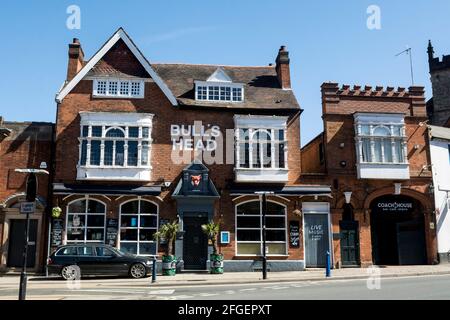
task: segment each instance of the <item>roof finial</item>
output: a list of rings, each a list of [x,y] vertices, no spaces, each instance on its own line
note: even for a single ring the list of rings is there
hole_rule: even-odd
[[[434,49],[432,45],[431,40],[429,40],[428,47],[428,51],[427,49],[429,60],[430,61],[434,59]]]

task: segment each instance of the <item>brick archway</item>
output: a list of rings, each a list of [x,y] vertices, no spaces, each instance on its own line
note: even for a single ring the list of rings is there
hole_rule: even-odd
[[[430,264],[434,264],[437,260],[437,244],[435,226],[433,230],[430,226],[435,223],[435,218],[433,214],[433,204],[431,199],[428,194],[421,193],[412,189],[406,188],[401,188],[401,195],[409,197],[417,201],[422,207],[422,212],[424,216],[424,227],[426,247],[427,263]],[[388,196],[394,194],[394,187],[384,187],[376,190],[368,195],[364,201],[363,210],[368,213],[372,214],[371,209],[371,205],[374,200],[383,196]]]
[[[403,188],[401,191],[401,195],[409,196],[419,201],[423,208],[424,212],[431,213],[433,209],[431,198],[424,194],[408,188]],[[377,198],[387,195],[393,195],[393,187],[385,187],[377,190],[369,194],[364,201],[363,209],[369,209],[372,202]]]

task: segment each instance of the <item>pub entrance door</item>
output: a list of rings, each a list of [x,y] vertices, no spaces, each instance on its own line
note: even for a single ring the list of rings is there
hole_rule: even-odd
[[[184,270],[207,270],[208,241],[207,236],[201,229],[201,225],[208,223],[208,216],[185,216],[183,219],[183,226],[184,230],[183,239],[183,250]]]

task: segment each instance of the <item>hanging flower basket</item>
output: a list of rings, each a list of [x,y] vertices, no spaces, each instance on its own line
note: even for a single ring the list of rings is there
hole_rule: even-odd
[[[52,210],[52,217],[54,218],[58,218],[60,217],[62,213],[62,209],[59,207],[53,207]]]

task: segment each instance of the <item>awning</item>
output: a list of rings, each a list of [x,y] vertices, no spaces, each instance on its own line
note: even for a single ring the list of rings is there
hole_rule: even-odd
[[[331,186],[268,186],[260,186],[262,185],[254,186],[247,185],[243,186],[235,185],[230,190],[230,196],[252,195],[264,192],[268,192],[272,193],[276,195],[295,196],[327,196],[331,197]]]
[[[161,194],[161,186],[132,186],[128,185],[124,186],[116,185],[89,185],[83,184],[77,185],[73,184],[53,183],[53,190],[54,194],[66,195],[69,194],[86,194],[109,195],[134,195],[139,196],[152,195],[156,196]]]

